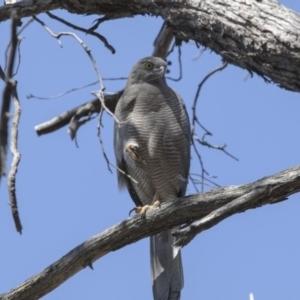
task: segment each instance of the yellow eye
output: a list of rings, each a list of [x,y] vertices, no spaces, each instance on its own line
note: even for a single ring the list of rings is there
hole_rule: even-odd
[[[153,64],[149,62],[146,62],[145,64],[145,68],[148,69],[152,69],[153,68]]]

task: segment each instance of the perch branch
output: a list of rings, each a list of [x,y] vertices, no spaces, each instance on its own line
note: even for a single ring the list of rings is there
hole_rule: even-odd
[[[22,300],[29,299],[34,300],[42,297],[53,290],[69,278],[87,266],[92,266],[93,262],[111,252],[144,238],[189,222],[203,218],[207,223],[211,227],[230,215],[285,200],[290,195],[300,191],[300,165],[268,177],[263,178],[255,182],[240,186],[232,186],[214,189],[208,192],[187,196],[170,203],[164,203],[159,207],[148,210],[146,216],[145,220],[136,215],[121,222],[90,238],[72,250],[40,273],[30,278],[17,287],[4,294],[0,295],[0,300]],[[204,221],[202,231],[206,226]],[[217,209],[217,213],[213,214]]]

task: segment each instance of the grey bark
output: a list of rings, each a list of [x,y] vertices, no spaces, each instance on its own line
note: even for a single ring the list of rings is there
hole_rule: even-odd
[[[28,1],[0,7],[0,22],[9,19],[11,11],[15,8],[19,17],[24,17],[59,8],[65,9],[71,13],[104,15],[111,19],[122,18],[146,14],[162,17],[172,28],[175,36],[186,41],[193,40],[214,51],[230,63],[258,74],[288,90],[300,92],[300,15],[292,11],[273,0],[220,0],[216,1],[206,0],[196,0],[158,1],[146,0],[142,1],[94,0],[82,2],[71,0],[64,1],[50,0],[40,0]]]
[[[92,267],[93,262],[111,252],[149,236],[175,227],[179,225],[210,216],[204,226],[195,230],[190,226],[176,232],[177,240],[181,244],[180,239],[184,239],[188,242],[197,234],[197,230],[202,231],[215,225],[224,219],[236,213],[243,212],[249,209],[257,208],[267,204],[271,204],[286,200],[288,196],[300,191],[300,165],[276,174],[245,185],[237,186],[231,186],[215,189],[205,193],[192,195],[181,198],[176,201],[168,203],[163,203],[160,208],[155,208],[147,211],[145,222],[138,214],[94,236],[84,242],[72,250],[60,259],[48,267],[40,273],[28,279],[19,286],[4,294],[0,295],[0,300],[21,300],[29,299],[34,300],[40,298],[53,290],[69,278],[87,266]],[[223,208],[222,212],[215,214],[213,213]],[[185,229],[190,227],[190,231]]]

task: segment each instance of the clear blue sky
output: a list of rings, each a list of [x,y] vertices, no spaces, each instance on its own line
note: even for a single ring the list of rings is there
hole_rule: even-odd
[[[16,233],[11,216],[5,178],[0,184],[0,241],[1,245],[0,268],[0,293],[5,292],[42,270],[88,238],[126,218],[133,204],[127,192],[118,192],[116,175],[108,172],[97,137],[97,118],[81,128],[78,133],[79,150],[71,141],[65,128],[51,134],[39,137],[35,133],[34,126],[93,98],[89,92],[99,89],[97,85],[55,100],[44,100],[26,99],[26,95],[50,96],[97,80],[92,64],[79,44],[70,37],[62,37],[63,48],[35,21],[24,32],[21,47],[21,65],[17,77],[22,110],[19,144],[22,157],[17,178],[17,193],[21,218],[24,229],[22,236]],[[300,258],[299,217],[300,205],[298,193],[287,201],[236,215],[200,235],[183,250],[185,285],[182,295],[182,300],[249,299],[249,293],[254,293],[255,300],[295,300],[299,299]],[[217,74],[206,83],[201,92],[198,109],[200,121],[215,135],[207,140],[216,145],[228,144],[228,151],[240,159],[238,163],[219,151],[200,148],[206,168],[221,186],[245,184],[294,166],[300,163],[299,119],[300,103],[299,93],[286,92],[273,84],[267,84],[257,76],[244,81],[247,71],[229,65],[225,71]],[[149,260],[149,240],[145,239],[106,256],[94,263],[94,272],[87,267],[42,299],[52,300],[63,299],[143,299],[152,300]],[[127,76],[133,64],[139,59],[152,53],[154,39],[162,23],[161,18],[137,17],[102,23],[100,31],[118,51],[113,55],[95,38],[78,33],[92,51],[103,77]],[[192,60],[198,51],[193,42],[183,45],[183,80],[177,83],[170,81],[169,84],[181,94],[190,112],[197,85],[208,72],[221,64],[221,58],[208,50],[196,61]],[[111,160],[115,161],[112,144],[113,121],[106,115],[103,136],[106,150]],[[4,54],[9,35],[9,22],[2,22],[0,26],[0,64],[4,66]],[[93,17],[70,15],[63,11],[55,11],[57,15],[85,27],[92,26]],[[43,15],[38,16],[55,32],[72,30]],[[125,81],[105,81],[106,92],[115,92],[123,88]],[[300,13],[300,1],[286,0],[281,3]],[[171,76],[178,76],[177,53],[172,56]],[[194,158],[192,164],[194,172],[200,167]],[[194,189],[190,186],[188,193],[195,193]],[[1,92],[4,85],[0,82]]]

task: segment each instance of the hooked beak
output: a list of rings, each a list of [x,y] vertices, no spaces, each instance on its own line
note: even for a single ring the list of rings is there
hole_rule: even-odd
[[[163,77],[165,73],[165,67],[164,66],[160,66],[160,67],[154,70],[154,72],[158,74]]]

